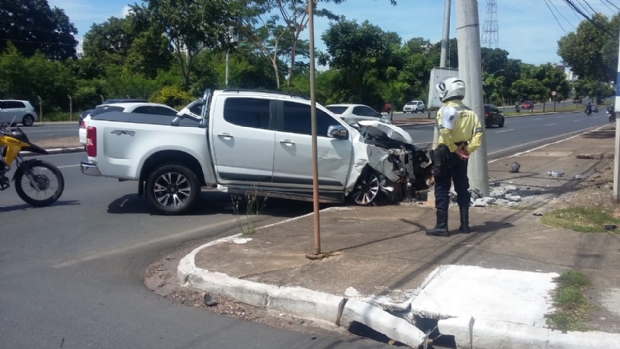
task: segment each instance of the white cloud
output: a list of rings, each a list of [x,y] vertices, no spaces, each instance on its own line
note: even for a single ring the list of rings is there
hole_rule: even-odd
[[[123,9],[120,17],[123,18],[127,17],[132,11],[131,7],[127,5],[123,7]]]

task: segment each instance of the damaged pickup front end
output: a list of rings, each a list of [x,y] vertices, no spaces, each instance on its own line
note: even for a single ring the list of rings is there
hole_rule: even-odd
[[[404,130],[396,126],[378,121],[358,121],[350,125],[359,131],[361,137],[354,144],[356,158],[354,172],[357,176],[357,180],[347,189],[347,193],[357,205],[367,205],[382,202],[391,204],[403,201],[411,201],[418,198],[418,192],[428,189],[432,179],[432,166],[427,150],[416,147],[410,135]]]

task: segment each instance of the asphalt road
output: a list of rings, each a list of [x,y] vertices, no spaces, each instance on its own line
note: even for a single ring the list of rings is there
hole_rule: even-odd
[[[494,127],[485,129],[487,148],[489,159],[497,158],[560,139],[582,131],[591,127],[603,125],[608,122],[606,112],[601,111],[588,116],[584,113],[569,113],[542,115],[525,117],[507,117],[503,128]],[[423,147],[432,142],[434,125],[419,125],[421,126],[405,127],[412,137],[417,146]]]
[[[45,159],[59,166],[65,176],[66,190],[57,204],[46,208],[34,209],[22,203],[12,188],[0,194],[0,220],[0,347],[5,348],[218,348],[231,349],[255,347],[270,348],[381,348],[381,344],[345,337],[314,338],[310,335],[290,332],[214,314],[195,308],[174,304],[146,289],[142,282],[145,269],[152,262],[180,248],[191,246],[207,239],[219,238],[235,225],[233,215],[222,207],[229,201],[228,196],[217,193],[203,193],[201,209],[193,215],[181,217],[166,217],[149,215],[144,199],[135,195],[136,184],[109,179],[85,177],[76,165],[84,154],[47,155]],[[282,219],[310,212],[310,204],[272,201],[270,216]]]
[[[39,124],[35,123],[32,127],[25,127],[18,125],[27,135],[29,139],[35,143],[38,141],[45,139],[61,138],[63,137],[78,136],[78,125],[77,121],[72,123],[44,124]]]
[[[21,202],[13,188],[0,193],[0,312],[0,347],[13,348],[237,348],[257,347],[278,349],[301,348],[344,348],[385,347],[380,344],[347,337],[314,337],[217,315],[190,307],[174,304],[147,290],[142,283],[145,269],[153,261],[181,248],[190,247],[207,240],[226,236],[236,223],[231,211],[224,208],[229,201],[228,196],[215,192],[203,192],[201,208],[194,214],[181,217],[163,217],[149,214],[144,198],[136,197],[136,183],[83,176],[77,165],[84,157],[83,153],[46,156],[46,160],[60,167],[65,177],[66,189],[58,203],[46,208],[34,209]],[[562,134],[569,134],[606,123],[605,112],[588,117],[584,113],[507,119],[505,128],[486,129],[490,155],[496,157],[550,141]],[[310,204],[272,200],[265,216],[273,221],[292,217],[311,211]],[[433,129],[431,125],[408,128],[417,143],[431,142]]]

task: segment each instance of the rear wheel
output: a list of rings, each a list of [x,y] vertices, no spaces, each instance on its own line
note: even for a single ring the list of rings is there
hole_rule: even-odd
[[[504,126],[504,122],[506,121],[502,119],[500,124],[499,125],[498,124],[499,128],[503,128]]]
[[[23,125],[28,127],[33,125],[34,121],[34,117],[31,115],[25,115],[22,120],[22,123]]]
[[[26,174],[21,168],[18,168],[15,175],[15,186],[17,194],[22,200],[31,205],[37,207],[42,207],[50,205],[58,200],[62,194],[64,189],[64,178],[61,171],[54,165],[44,161],[39,161],[29,167],[32,175],[40,190],[35,189]]]
[[[195,173],[185,166],[180,164],[171,163],[162,165],[156,168],[147,179],[145,191],[147,199],[150,205],[158,211],[164,214],[181,214],[186,212],[192,208],[198,198],[201,189],[199,181]]]

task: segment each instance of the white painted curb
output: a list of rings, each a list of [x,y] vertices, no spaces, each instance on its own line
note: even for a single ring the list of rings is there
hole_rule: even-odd
[[[581,349],[620,348],[620,335],[601,332],[576,332],[564,333],[544,328],[534,327],[516,323],[483,319],[466,318],[462,317],[442,320],[437,321],[440,334],[454,336],[457,349],[494,349],[498,348],[527,349],[533,348],[544,349]]]

